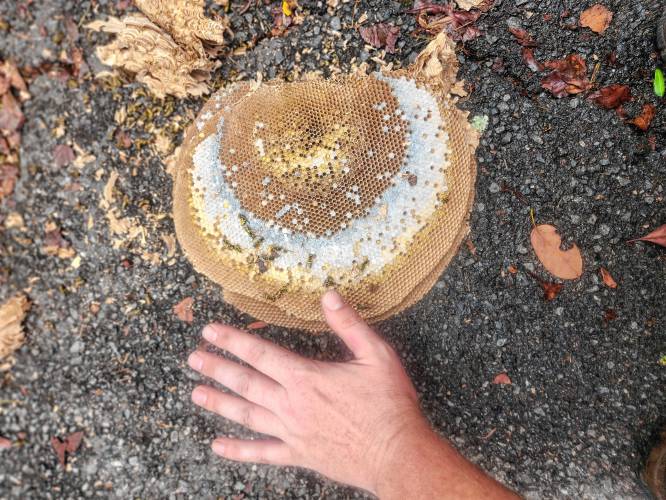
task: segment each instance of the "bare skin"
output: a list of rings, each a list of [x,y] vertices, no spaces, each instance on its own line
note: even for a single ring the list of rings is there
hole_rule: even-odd
[[[246,362],[250,368],[204,351],[196,351],[190,355],[188,362],[193,369],[225,386],[236,394],[225,393],[205,385],[195,387],[191,397],[195,404],[272,438],[253,440],[241,440],[223,437],[215,439],[211,447],[215,453],[230,460],[303,467],[314,470],[334,480],[367,490],[383,499],[425,498],[519,498],[462,457],[433,431],[420,411],[416,392],[393,349],[376,334],[336,292],[327,292],[322,299],[322,307],[329,326],[345,342],[355,357],[347,363],[327,363],[304,358],[255,336],[225,325],[213,324],[204,328],[203,335],[209,342]]]

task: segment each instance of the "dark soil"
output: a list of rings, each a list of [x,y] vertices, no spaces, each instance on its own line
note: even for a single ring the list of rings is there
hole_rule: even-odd
[[[666,369],[657,362],[666,352],[666,252],[656,245],[625,243],[665,223],[666,117],[664,102],[652,93],[652,75],[657,63],[655,29],[663,8],[657,0],[604,0],[615,15],[611,26],[602,36],[575,26],[581,10],[596,2],[501,0],[477,22],[484,35],[459,48],[461,71],[471,95],[460,104],[474,116],[489,116],[489,125],[478,150],[478,194],[471,221],[473,246],[463,246],[435,288],[415,307],[378,327],[403,358],[421,395],[427,416],[466,456],[529,498],[641,498],[645,493],[636,477],[666,414]],[[76,43],[93,71],[100,69],[93,49],[108,38],[81,28],[78,42],[67,39],[66,17],[81,25],[107,15],[119,15],[115,1],[0,0],[0,59],[12,58],[29,74],[32,99],[25,104],[20,179],[14,195],[0,206],[0,299],[24,289],[34,303],[26,321],[27,343],[16,354],[16,365],[0,379],[0,434],[16,444],[1,452],[0,498],[352,498],[364,496],[305,471],[221,462],[210,452],[209,441],[217,434],[248,435],[240,427],[195,409],[188,398],[197,378],[186,366],[187,355],[199,344],[201,326],[214,319],[243,326],[253,321],[222,302],[219,288],[195,272],[179,250],[170,258],[160,235],[174,234],[170,215],[172,182],[152,144],[151,127],[181,123],[170,130],[175,143],[204,100],[151,100],[137,83],[111,88],[93,80],[53,76],[62,51]],[[216,88],[234,79],[292,77],[307,71],[344,72],[364,60],[373,68],[382,52],[364,45],[352,24],[366,10],[371,23],[384,20],[402,27],[396,54],[384,57],[395,66],[410,64],[429,39],[406,11],[412,2],[345,0],[331,15],[323,2],[305,1],[305,22],[280,37],[270,37],[270,6],[253,6],[243,16],[236,13],[246,1],[232,1],[233,50],[257,42],[243,54],[224,57],[214,79]],[[525,27],[539,44],[534,53],[541,62],[579,52],[591,67],[600,62],[596,85],[629,84],[635,99],[624,107],[631,118],[648,102],[657,106],[657,116],[647,133],[628,125],[618,115],[579,96],[556,99],[540,87],[541,76],[527,68],[509,25]],[[537,279],[551,280],[530,249],[530,207],[539,223],[551,223],[583,250],[586,272],[580,280],[568,282],[556,300],[547,303]],[[145,245],[136,240],[115,245],[100,199],[111,171],[117,171],[122,215],[133,217],[147,229]],[[343,355],[339,342],[329,335],[316,337],[270,327],[257,333],[308,356],[335,359]],[[55,222],[80,258],[80,266],[43,252],[47,222]],[[58,465],[49,438],[83,430],[83,446],[70,458],[66,471]],[[97,159],[85,166],[56,167],[52,157],[56,144],[75,144]],[[188,295],[194,298],[194,323],[180,322],[171,308]],[[4,221],[11,212],[21,213],[26,227],[5,229]],[[608,269],[620,286],[612,290],[601,282],[599,267]],[[507,371],[513,385],[492,385],[493,376]],[[128,111],[127,123],[119,126],[113,117],[122,106]],[[128,135],[130,148],[119,148],[123,132]],[[156,264],[148,262],[146,252],[158,253]]]

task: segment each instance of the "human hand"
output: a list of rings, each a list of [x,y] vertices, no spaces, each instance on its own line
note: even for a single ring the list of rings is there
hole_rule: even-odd
[[[208,352],[197,351],[189,357],[189,366],[226,387],[238,395],[228,394],[205,385],[199,386],[191,393],[194,403],[255,431],[274,437],[269,439],[245,440],[218,438],[212,444],[213,452],[228,459],[249,462],[300,466],[315,470],[335,480],[374,492],[378,491],[380,482],[408,438],[425,433],[436,440],[420,411],[416,392],[393,349],[376,334],[336,292],[328,292],[322,300],[324,314],[330,327],[345,343],[353,353],[354,360],[344,363],[321,362],[303,358],[258,337],[225,325],[211,324],[204,329],[202,336],[212,344],[236,356],[252,366],[246,367]]]

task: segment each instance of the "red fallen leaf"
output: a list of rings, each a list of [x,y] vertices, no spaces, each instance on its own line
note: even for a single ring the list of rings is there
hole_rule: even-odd
[[[268,326],[267,322],[261,321],[257,321],[248,325],[247,328],[249,330],[255,330],[262,329]]]
[[[544,65],[537,61],[535,57],[533,49],[527,47],[523,47],[522,51],[522,55],[523,59],[529,68],[534,72],[540,72],[544,70]]]
[[[174,306],[173,309],[174,314],[182,321],[190,323],[194,320],[193,311],[192,312],[193,302],[193,297],[187,297]]]
[[[395,45],[400,34],[400,28],[391,24],[383,23],[379,23],[371,26],[359,28],[359,33],[365,42],[377,48],[385,48],[388,53],[395,53]]]
[[[654,243],[661,246],[666,247],[666,223],[652,232],[645,236],[641,238],[631,240],[628,242],[642,241]]]
[[[6,438],[2,437],[0,437],[0,449],[6,449],[11,448],[12,444],[12,441]]]
[[[0,89],[0,94],[1,94],[9,90],[9,87],[12,87],[18,91],[20,101],[23,102],[29,99],[30,95],[27,86],[16,65],[10,61],[5,61],[0,67],[0,77],[5,80],[8,86],[5,91],[5,88]]]
[[[615,320],[618,316],[616,311],[612,309],[607,309],[604,313],[604,320],[605,322],[609,322]]]
[[[19,104],[10,91],[2,95],[2,106],[0,109],[0,130],[10,133],[20,130],[26,120],[22,112]]]
[[[547,301],[553,301],[559,294],[563,288],[563,284],[551,283],[539,281],[540,284],[544,291],[544,299]]]
[[[589,95],[588,99],[593,101],[600,106],[607,109],[614,109],[631,100],[631,89],[626,85],[614,84],[603,88]]]
[[[555,97],[559,98],[564,97],[569,94],[578,94],[587,91],[591,86],[587,74],[587,66],[584,58],[577,54],[572,54],[561,60],[554,60],[546,62],[545,66],[553,71],[542,80],[542,87],[550,91]]]
[[[131,147],[132,143],[131,137],[124,131],[119,129],[115,132],[114,136],[117,147],[121,149],[128,149]]]
[[[74,454],[80,446],[82,439],[83,435],[83,431],[78,431],[73,433],[66,437],[65,442],[66,451],[70,454]]]
[[[643,131],[647,131],[656,113],[656,109],[654,105],[650,104],[645,104],[642,109],[642,113],[629,122],[630,124],[634,125]]]
[[[477,251],[477,249],[472,240],[468,238],[465,242],[466,245],[470,254],[475,255],[476,255]]]
[[[62,144],[56,146],[53,151],[53,158],[55,166],[59,168],[63,167],[71,163],[76,157],[75,153],[71,147],[67,145]]]
[[[582,12],[580,18],[580,25],[583,27],[587,27],[596,33],[603,33],[610,25],[613,18],[613,12],[601,4],[596,4]]]
[[[613,289],[617,288],[618,285],[609,272],[609,271],[602,267],[600,269],[600,273],[603,281],[609,288],[613,288]]]
[[[65,467],[66,463],[65,455],[66,451],[66,444],[56,437],[51,437],[51,444],[57,456],[58,461],[63,468]]]
[[[62,441],[57,437],[51,437],[51,444],[58,458],[60,465],[64,468],[66,464],[66,453],[73,454],[80,446],[84,432],[78,431],[69,435]]]
[[[509,27],[509,30],[516,39],[518,43],[524,47],[536,47],[537,44],[532,37],[531,34],[524,29],[519,27]]]
[[[0,165],[0,200],[4,197],[12,194],[14,190],[16,182],[18,177],[19,171],[17,167],[9,164]]]
[[[494,384],[505,385],[509,385],[513,384],[507,373],[501,373],[497,375],[493,379],[492,383]]]
[[[480,16],[482,12],[489,9],[492,5],[488,3],[487,8],[475,11],[455,10],[451,4],[439,5],[428,2],[419,1],[415,3],[414,8],[408,12],[418,14],[417,20],[420,26],[427,32],[431,34],[438,34],[444,29],[453,41],[460,42],[464,42],[469,41],[481,36],[481,32],[474,24]]]

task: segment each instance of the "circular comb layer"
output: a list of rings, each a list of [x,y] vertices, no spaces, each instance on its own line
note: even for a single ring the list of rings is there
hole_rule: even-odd
[[[271,323],[314,331],[326,329],[317,303],[323,290],[335,286],[370,321],[380,320],[413,304],[430,289],[467,232],[466,220],[473,198],[475,171],[471,133],[464,114],[407,75],[376,75],[291,83],[272,83],[257,87],[246,84],[232,86],[210,99],[187,135],[179,160],[174,191],[174,214],[179,241],[196,268],[224,287],[225,299],[242,310]]]

